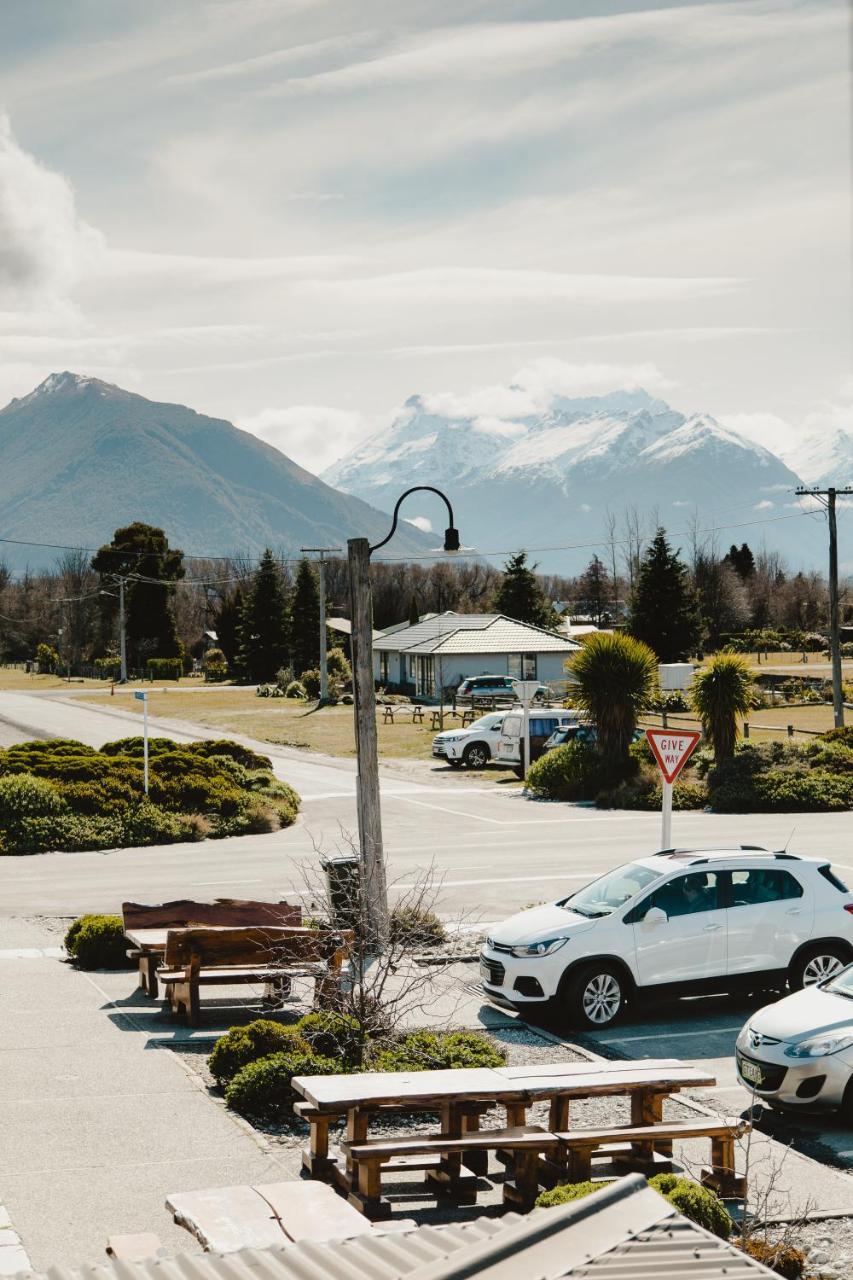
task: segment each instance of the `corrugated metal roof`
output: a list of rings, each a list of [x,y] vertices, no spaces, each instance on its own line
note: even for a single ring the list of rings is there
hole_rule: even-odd
[[[375,650],[425,654],[511,653],[530,652],[572,652],[579,648],[577,644],[556,633],[500,615],[492,614],[475,614],[467,615],[445,612],[423,620],[417,624],[379,637],[374,643]]]
[[[552,1209],[538,1210],[523,1218],[514,1213],[445,1226],[428,1226],[382,1235],[377,1232],[342,1241],[310,1242],[263,1250],[246,1250],[235,1253],[191,1255],[135,1263],[107,1262],[71,1269],[55,1267],[46,1272],[48,1280],[468,1280],[468,1276],[486,1280],[560,1280],[564,1277],[595,1280],[637,1280],[641,1275],[658,1280],[749,1280],[773,1273],[729,1244],[685,1219],[638,1175],[629,1175],[589,1198]]]

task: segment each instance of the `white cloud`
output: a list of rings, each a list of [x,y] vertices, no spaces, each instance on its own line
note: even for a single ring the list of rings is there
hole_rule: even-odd
[[[524,424],[505,420],[500,418],[487,416],[480,416],[474,419],[472,426],[474,431],[481,434],[506,438],[513,438],[524,434],[526,430]]]
[[[376,33],[368,31],[346,35],[330,37],[284,48],[236,61],[182,73],[169,77],[170,83],[190,85],[255,75],[342,51],[368,45],[376,39]]]
[[[297,405],[282,409],[267,408],[255,415],[239,419],[236,425],[272,445],[310,471],[319,473],[363,438],[374,424],[360,412],[315,405]]]
[[[733,413],[717,415],[720,423],[776,453],[781,453],[796,447],[802,433],[792,423],[775,414],[763,412]]]
[[[98,255],[102,247],[101,236],[78,217],[72,187],[64,177],[44,167],[17,143],[8,116],[0,115],[0,295],[19,305],[45,306],[45,300],[64,300],[82,272]]]
[[[760,511],[773,508],[775,504],[771,501],[766,499],[756,503],[754,509]]]
[[[404,517],[406,522],[426,533],[431,532],[433,527],[431,520],[422,516]]]

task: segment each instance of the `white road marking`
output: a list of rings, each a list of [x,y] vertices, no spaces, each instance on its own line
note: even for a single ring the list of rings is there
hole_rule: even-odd
[[[614,1037],[600,1043],[605,1044],[627,1043],[647,1040],[704,1037],[719,1033],[738,1032],[742,1029],[742,1023],[736,1026],[704,1029],[700,1031],[689,1031],[681,1032],[671,1029],[666,1031],[641,1035],[622,1037]]]
[[[491,825],[531,827],[545,825],[556,825],[571,826],[581,823],[626,822],[635,822],[639,817],[651,820],[659,819],[659,815],[652,813],[633,813],[627,816],[605,818],[601,817],[574,819],[563,816],[551,819],[500,819],[425,802],[404,794],[392,793],[384,796],[384,800],[399,800],[435,811],[486,823]]]
[[[202,882],[198,882],[200,887],[205,887],[221,885],[227,885],[258,884],[264,882],[260,879],[230,879],[228,880],[218,880]]]
[[[475,885],[494,884],[525,883],[543,881],[589,880],[589,874],[551,874],[547,875],[456,880],[438,880],[430,882],[430,886],[439,887],[458,887]],[[412,884],[405,884],[400,887],[412,888]]]

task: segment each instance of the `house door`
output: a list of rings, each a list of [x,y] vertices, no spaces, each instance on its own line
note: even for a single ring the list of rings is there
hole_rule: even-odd
[[[434,658],[430,656],[422,656],[418,655],[416,659],[417,664],[416,671],[416,692],[418,696],[432,697],[434,690]]]

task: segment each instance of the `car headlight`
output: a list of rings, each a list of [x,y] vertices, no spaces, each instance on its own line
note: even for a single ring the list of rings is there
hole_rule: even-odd
[[[512,947],[512,955],[518,958],[538,957],[548,955],[559,949],[569,940],[565,937],[559,937],[526,945]]]
[[[814,1058],[826,1056],[836,1053],[853,1046],[853,1032],[847,1032],[816,1037],[789,1046],[784,1050],[785,1056],[796,1058]]]

